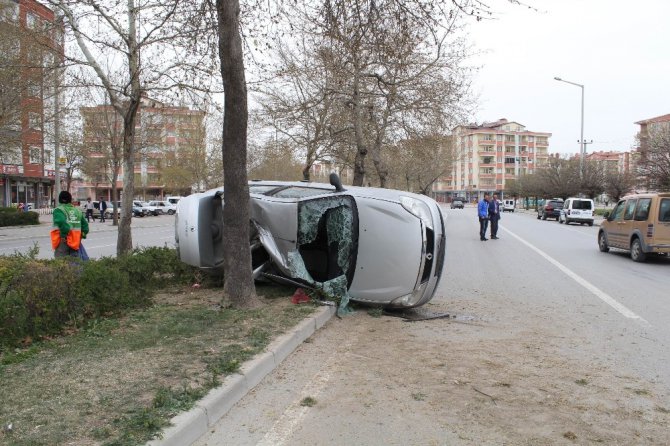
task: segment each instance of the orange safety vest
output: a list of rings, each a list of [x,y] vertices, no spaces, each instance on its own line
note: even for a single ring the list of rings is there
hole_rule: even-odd
[[[66,238],[66,244],[72,249],[79,250],[82,238],[81,223],[82,214],[80,210],[70,205],[71,210],[67,208],[62,204],[53,210],[55,211],[60,210],[66,216],[66,221],[70,228]],[[60,228],[54,227],[50,232],[52,247],[54,250],[61,244],[61,237]]]

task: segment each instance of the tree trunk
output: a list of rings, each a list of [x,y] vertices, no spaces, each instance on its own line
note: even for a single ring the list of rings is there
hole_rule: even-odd
[[[121,218],[118,229],[117,248],[117,256],[119,256],[130,253],[133,247],[131,230],[132,208],[132,204],[134,193],[134,169],[135,149],[134,145],[135,131],[135,118],[139,104],[139,93],[136,98],[132,98],[128,106],[124,119],[123,149],[124,153],[123,160],[124,164],[123,195],[121,210]]]
[[[218,21],[219,41],[219,53],[222,77],[225,95],[222,153],[224,172],[224,207],[223,218],[224,222],[223,243],[226,248],[224,252],[224,300],[228,300],[237,307],[248,308],[260,306],[260,301],[256,295],[251,270],[251,256],[249,242],[249,223],[250,219],[249,204],[249,193],[246,167],[247,155],[247,124],[248,120],[247,95],[241,38],[239,32],[239,0],[216,0]]]
[[[354,109],[353,114],[354,124],[353,122],[356,148],[356,155],[354,161],[354,167],[353,186],[363,186],[365,178],[365,158],[368,152],[365,142],[364,134],[363,130],[362,113],[360,101],[360,76],[358,70],[358,66],[356,66],[354,78],[354,89],[352,105]]]

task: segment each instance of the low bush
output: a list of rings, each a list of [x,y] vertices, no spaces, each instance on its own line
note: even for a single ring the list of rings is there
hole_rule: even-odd
[[[7,226],[34,225],[39,225],[39,214],[31,211],[27,212],[21,212],[14,208],[0,208],[0,227]]]
[[[150,305],[153,291],[173,285],[192,281],[197,274],[195,270],[179,261],[174,249],[153,247],[136,250],[129,255],[116,258],[109,257],[85,262],[69,259],[39,260],[35,258],[35,253],[0,257],[0,353],[6,348],[28,343],[35,339],[55,335],[67,329],[79,327],[104,315],[119,315],[130,309]]]

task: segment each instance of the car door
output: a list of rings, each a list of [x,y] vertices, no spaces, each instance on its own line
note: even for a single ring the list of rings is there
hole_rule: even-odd
[[[654,233],[654,245],[666,247],[670,247],[670,198],[660,198],[659,208],[658,223]]]
[[[621,200],[615,207],[604,226],[606,231],[608,244],[613,247],[624,247],[622,241],[624,237],[621,232],[621,226],[623,222],[623,217],[626,206],[626,200]]]
[[[622,208],[622,217],[616,220],[616,246],[621,248],[628,249],[629,247],[631,234],[634,228],[634,217],[635,209],[638,200],[635,198],[631,198],[627,200]]]

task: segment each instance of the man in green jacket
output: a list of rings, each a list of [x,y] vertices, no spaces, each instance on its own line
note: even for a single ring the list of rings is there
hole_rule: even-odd
[[[59,231],[60,235],[60,242],[55,248],[54,257],[63,257],[68,256],[79,257],[79,249],[81,245],[81,240],[86,238],[89,231],[89,226],[81,210],[72,205],[72,197],[70,193],[66,191],[62,191],[58,198],[59,206],[54,209],[53,214],[53,227]]]

